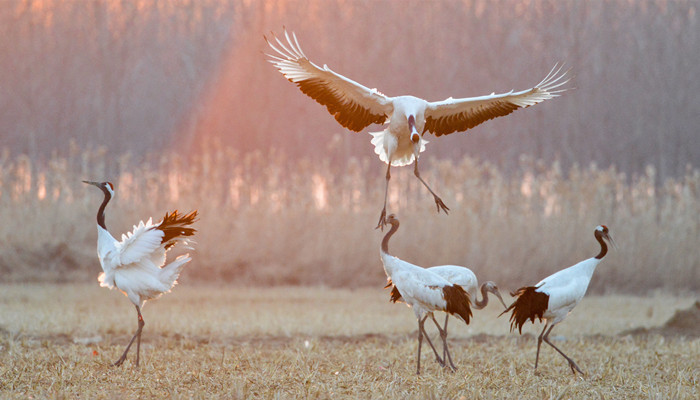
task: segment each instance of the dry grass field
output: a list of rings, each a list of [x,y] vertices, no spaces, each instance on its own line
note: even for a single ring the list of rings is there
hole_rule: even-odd
[[[681,335],[669,328],[640,335],[623,333],[629,329],[662,327],[677,310],[689,308],[695,300],[694,296],[674,297],[660,294],[643,297],[619,296],[589,296],[582,301],[569,318],[552,333],[555,340],[586,371],[586,376],[573,376],[564,360],[550,348],[543,347],[539,376],[532,373],[539,326],[527,325],[522,337],[508,332],[508,322],[495,303],[476,314],[470,327],[453,319],[450,325],[451,347],[458,370],[455,374],[438,367],[430,353],[424,353],[422,375],[415,375],[416,321],[404,304],[389,304],[387,291],[380,287],[351,290],[314,287],[247,288],[182,283],[169,294],[146,305],[141,367],[135,369],[132,357],[121,367],[112,367],[137,325],[133,307],[121,293],[100,288],[96,284],[74,285],[21,284],[0,286],[0,398],[433,398],[448,399],[497,398],[594,399],[697,399],[700,395],[700,338],[696,335]],[[431,325],[433,340],[440,340]]]

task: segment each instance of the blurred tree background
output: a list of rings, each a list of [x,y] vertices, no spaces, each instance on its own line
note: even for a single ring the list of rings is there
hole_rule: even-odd
[[[283,25],[295,32],[309,59],[390,95],[411,94],[431,100],[524,89],[538,83],[557,61],[572,67],[574,89],[555,100],[484,124],[466,133],[430,139],[430,159],[460,159],[464,154],[494,163],[507,171],[517,169],[521,153],[549,162],[558,160],[566,171],[572,164],[614,166],[631,176],[644,173],[645,165],[655,165],[657,180],[683,175],[688,165],[698,166],[700,113],[700,31],[697,0],[602,1],[514,0],[414,1],[284,0],[72,1],[17,0],[0,2],[0,147],[38,161],[70,154],[70,142],[89,147],[103,146],[114,156],[129,153],[138,161],[167,150],[193,155],[208,143],[230,145],[238,151],[281,149],[291,159],[327,155],[333,164],[343,168],[351,157],[374,157],[368,134],[345,131],[323,108],[302,94],[265,61],[263,34],[281,33]]]

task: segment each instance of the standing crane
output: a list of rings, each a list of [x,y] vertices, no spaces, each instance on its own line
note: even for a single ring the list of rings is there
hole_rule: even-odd
[[[485,308],[489,303],[488,294],[489,292],[495,295],[506,309],[507,307],[496,284],[492,281],[485,282],[481,285],[480,290],[482,297],[480,301],[477,296],[479,289],[478,281],[475,274],[469,268],[455,265],[442,265],[427,268],[427,270],[437,274],[453,284],[458,284],[468,292],[470,299],[474,300],[471,307],[472,309],[479,310]],[[443,344],[443,360],[449,361],[451,368],[456,369],[447,350],[447,327],[450,314],[446,314],[445,319],[444,326],[441,330],[434,317],[433,320],[440,331]],[[401,294],[390,279],[385,288],[391,287],[390,301],[394,303],[403,300]]]
[[[387,223],[392,226],[381,242],[380,255],[386,274],[408,306],[412,308],[418,321],[418,339],[417,374],[420,374],[420,357],[422,342],[424,334],[440,365],[445,365],[443,360],[439,357],[436,350],[424,329],[424,321],[430,316],[434,321],[433,311],[443,311],[456,316],[468,324],[472,313],[470,308],[471,304],[468,293],[459,285],[451,283],[440,276],[421,267],[407,262],[389,254],[388,245],[390,238],[399,229],[399,220],[391,213],[387,218]],[[445,351],[450,358],[449,351],[445,346]],[[440,330],[440,326],[435,322]]]
[[[542,341],[546,342],[567,360],[573,374],[577,372],[584,374],[574,361],[549,341],[549,335],[554,327],[566,318],[573,309],[583,298],[596,267],[607,253],[608,249],[605,239],[615,246],[615,244],[606,225],[598,225],[593,233],[601,247],[600,252],[594,257],[582,261],[572,266],[557,272],[545,278],[535,285],[522,287],[511,293],[516,299],[501,315],[513,310],[510,319],[512,332],[516,326],[521,334],[525,322],[529,319],[533,324],[536,317],[540,320],[545,319],[545,326],[538,338],[535,371],[537,370],[540,349]]]
[[[137,330],[121,356],[113,365],[118,367],[125,361],[130,348],[135,340],[137,341],[137,354],[135,366],[139,367],[141,332],[145,324],[140,310],[146,301],[160,297],[164,293],[169,292],[175,284],[183,266],[192,259],[187,254],[181,255],[165,266],[166,252],[179,242],[191,249],[189,237],[193,236],[196,230],[190,226],[196,221],[197,210],[185,215],[180,215],[177,210],[166,214],[161,222],[154,224],[150,218],[145,224],[142,220],[132,231],[122,236],[122,240],[118,241],[110,234],[105,225],[105,209],[114,194],[114,185],[109,182],[99,182],[83,181],[84,183],[96,186],[104,193],[104,199],[97,213],[97,227],[98,233],[97,252],[103,271],[98,277],[101,287],[116,288],[126,295],[136,308],[138,320]]]
[[[565,78],[567,71],[561,72],[563,67],[556,65],[544,79],[532,88],[520,91],[457,99],[450,97],[442,101],[431,102],[409,95],[389,97],[375,89],[371,89],[333,71],[325,65],[321,68],[309,60],[303,52],[294,33],[290,36],[285,29],[286,44],[272,33],[275,44],[265,36],[266,42],[278,55],[267,54],[268,60],[291,82],[297,85],[301,91],[325,107],[344,128],[358,132],[373,124],[390,124],[383,131],[371,133],[375,152],[387,166],[384,204],[377,228],[385,226],[387,196],[391,166],[405,166],[415,162],[414,174],[433,196],[438,212],[450,210],[421,177],[418,166],[419,153],[424,151],[427,141],[423,137],[426,132],[439,136],[470,129],[490,119],[507,115],[520,108],[525,108],[557,96],[566,90],[560,88],[570,80]],[[435,77],[425,77],[429,81]]]

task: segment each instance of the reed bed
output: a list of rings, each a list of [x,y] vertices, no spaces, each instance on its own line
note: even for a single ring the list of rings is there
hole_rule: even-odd
[[[165,152],[138,162],[127,154],[110,157],[105,149],[82,149],[75,145],[69,154],[41,162],[5,151],[0,157],[0,221],[0,281],[86,282],[94,280],[100,270],[95,254],[95,215],[103,194],[81,183],[81,179],[113,181],[117,194],[107,209],[107,226],[117,238],[141,219],[160,219],[166,211],[198,209],[201,216],[194,258],[181,277],[181,281],[221,281],[249,285],[325,285],[335,287],[381,286],[385,278],[377,252],[383,232],[374,229],[383,199],[385,165],[374,158],[352,159],[341,166],[330,158],[292,159],[277,151],[241,153],[229,148],[212,146],[200,154],[186,156]],[[517,172],[506,174],[494,165],[467,158],[456,161],[424,157],[421,174],[451,209],[449,216],[437,214],[431,196],[413,176],[411,167],[393,169],[388,210],[398,215],[402,226],[391,242],[392,253],[420,265],[457,264],[471,267],[482,280],[491,279],[507,290],[531,282],[598,252],[592,232],[597,224],[607,224],[620,247],[612,251],[595,274],[591,291],[645,292],[656,289],[671,289],[676,292],[700,290],[700,171],[689,166],[684,176],[658,183],[653,165],[637,176],[628,176],[612,168],[601,169],[593,165],[562,170],[557,163],[548,164],[522,156]]]

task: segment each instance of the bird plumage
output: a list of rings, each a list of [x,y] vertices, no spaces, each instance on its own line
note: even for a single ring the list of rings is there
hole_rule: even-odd
[[[105,223],[105,207],[114,195],[114,186],[108,182],[96,182],[82,181],[102,189],[105,196],[97,215],[98,242],[97,253],[103,272],[97,277],[101,287],[116,288],[125,294],[136,307],[139,320],[139,328],[123,355],[114,365],[120,365],[124,361],[133,340],[138,338],[137,347],[140,347],[140,334],[144,323],[141,314],[141,309],[146,301],[154,299],[171,290],[175,284],[182,268],[191,258],[188,254],[180,255],[166,265],[166,252],[178,242],[190,248],[191,238],[197,231],[191,226],[197,219],[197,210],[183,216],[177,210],[171,213],[166,213],[162,221],[153,223],[151,218],[134,226],[132,231],[122,235],[120,240],[115,239],[107,229]],[[137,367],[139,358],[137,349]]]
[[[434,197],[438,212],[443,211],[447,213],[449,209],[420,176],[418,168],[419,153],[425,150],[426,141],[422,136],[427,132],[439,136],[470,129],[488,120],[509,114],[519,108],[524,108],[558,96],[565,91],[562,87],[569,81],[561,66],[556,65],[538,85],[526,90],[466,98],[448,98],[442,101],[430,102],[411,95],[389,97],[375,89],[371,89],[332,70],[326,64],[321,67],[310,61],[303,52],[294,33],[290,36],[285,29],[284,34],[287,43],[272,34],[272,40],[264,38],[275,54],[267,54],[269,61],[291,82],[297,85],[302,92],[327,108],[328,112],[345,128],[358,132],[373,124],[389,124],[384,130],[371,133],[373,137],[371,141],[380,159],[387,164],[387,191],[390,177],[389,171],[391,166],[402,166],[415,162],[414,173],[428,189]],[[377,228],[385,226],[386,196],[383,208]]]
[[[423,268],[400,259],[388,253],[388,242],[392,235],[398,230],[399,220],[392,214],[387,217],[387,221],[392,227],[383,238],[380,251],[380,255],[386,275],[393,283],[398,292],[408,306],[412,308],[418,321],[419,342],[417,364],[417,372],[420,373],[420,350],[423,336],[425,333],[424,322],[429,316],[434,319],[433,311],[443,311],[455,316],[468,324],[472,315],[471,304],[468,293],[460,286],[449,282],[440,276]],[[426,334],[427,339],[439,362],[444,365],[437,352]]]
[[[511,332],[516,328],[522,333],[522,327],[528,319],[534,323],[535,319],[545,320],[545,325],[538,339],[538,343],[535,370],[537,367],[541,342],[545,341],[567,359],[573,373],[582,372],[576,363],[555,346],[548,339],[549,334],[555,325],[563,321],[584,296],[593,274],[596,268],[606,254],[608,249],[605,240],[615,244],[606,225],[600,225],[594,230],[594,235],[601,247],[600,252],[594,257],[582,261],[572,266],[557,272],[545,278],[533,286],[522,287],[510,294],[517,299],[500,315],[510,312]]]
[[[479,288],[477,277],[469,268],[456,265],[443,265],[439,266],[429,267],[425,270],[427,270],[440,276],[451,283],[460,285],[469,295],[472,309],[483,309],[488,303],[488,292],[492,293],[498,297],[506,308],[497,286],[493,281],[484,282]],[[401,294],[389,278],[385,288],[391,288],[390,300],[393,302],[402,301]],[[478,300],[478,294],[480,290],[482,299]]]
[[[505,308],[507,308],[496,284],[491,281],[484,282],[480,288],[482,298],[479,300],[477,296],[479,289],[478,281],[475,274],[470,269],[466,267],[455,265],[442,265],[427,268],[427,271],[437,274],[451,283],[459,285],[468,293],[470,302],[471,308],[479,310],[487,306],[488,302],[488,292],[492,293],[498,298]],[[447,357],[453,369],[455,368],[447,354],[447,328],[450,313],[446,313],[444,325],[441,329],[439,326],[443,343],[443,359]],[[388,282],[385,288],[391,287],[390,301],[394,303],[398,301],[404,301],[401,294],[390,278],[388,278]],[[433,321],[437,324],[434,318]]]
[[[414,311],[416,317],[420,318],[426,314],[435,311],[442,311],[456,316],[468,324],[472,314],[470,309],[471,303],[466,291],[458,285],[454,285],[438,275],[431,273],[424,268],[404,261],[396,257],[386,254],[382,254],[382,259],[387,276],[391,279],[395,288],[403,299]]]

